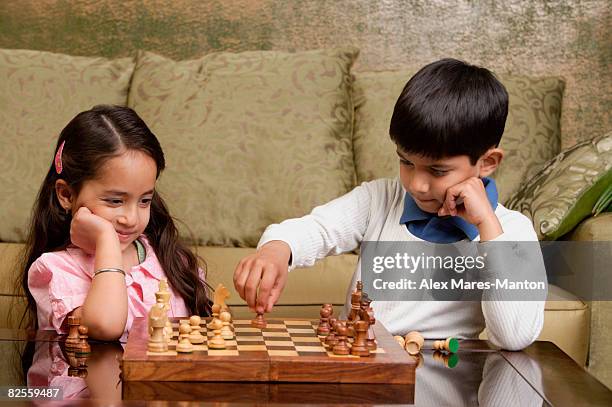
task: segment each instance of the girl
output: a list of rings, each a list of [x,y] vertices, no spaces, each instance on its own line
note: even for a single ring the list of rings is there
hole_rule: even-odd
[[[135,317],[145,317],[154,302],[160,279],[167,278],[172,292],[171,316],[208,315],[210,306],[196,256],[179,240],[177,230],[164,202],[155,191],[155,183],[165,165],[164,156],[159,142],[139,116],[132,109],[116,106],[98,106],[79,114],[63,129],[57,142],[55,158],[42,184],[35,203],[23,264],[21,281],[28,298],[28,310],[36,313],[38,329],[52,329],[65,334],[68,315],[80,316],[82,324],[88,326],[90,337],[103,340],[125,339]]]

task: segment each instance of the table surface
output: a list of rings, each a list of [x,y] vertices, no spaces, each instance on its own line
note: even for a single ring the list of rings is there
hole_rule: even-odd
[[[462,340],[456,365],[450,368],[440,354],[425,350],[422,355],[420,367],[416,370],[416,385],[274,383],[192,383],[178,382],[121,382],[120,362],[123,351],[123,344],[90,342],[92,352],[87,362],[87,369],[77,373],[75,369],[71,369],[63,347],[65,338],[46,331],[29,332],[20,330],[0,329],[0,365],[6,368],[0,370],[0,386],[57,386],[62,388],[65,401],[71,401],[76,404],[103,405],[112,401],[116,404],[132,405],[148,401],[186,401],[237,404],[251,403],[292,404],[404,404],[422,406],[470,406],[474,405],[495,406],[539,406],[612,405],[612,392],[550,342],[536,342],[522,352],[501,351],[485,341]]]

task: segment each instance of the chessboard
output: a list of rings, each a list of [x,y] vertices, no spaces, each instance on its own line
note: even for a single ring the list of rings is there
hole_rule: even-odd
[[[147,350],[148,336],[147,318],[136,318],[132,326],[122,361],[122,376],[124,381],[247,381],[280,382],[347,383],[377,383],[414,384],[417,359],[408,355],[379,322],[374,327],[378,348],[368,356],[336,355],[324,345],[324,338],[316,335],[318,320],[280,319],[269,319],[265,328],[253,328],[249,320],[233,320],[234,339],[226,341],[226,349],[208,349],[206,339],[202,345],[195,345],[192,353],[176,353],[179,319],[172,320],[173,333],[166,352],[151,352]],[[202,318],[201,331],[205,338],[212,338],[212,331],[205,326],[211,320]]]

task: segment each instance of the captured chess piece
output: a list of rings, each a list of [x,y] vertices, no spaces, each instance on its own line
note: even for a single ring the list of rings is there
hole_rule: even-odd
[[[179,341],[176,347],[176,351],[180,353],[189,353],[193,352],[194,348],[193,344],[190,341],[191,330],[192,332],[191,326],[187,323],[181,323],[179,327]]]
[[[72,315],[67,318],[68,322],[69,332],[65,342],[65,346],[67,350],[74,352],[79,344],[80,340],[78,329],[80,324],[80,318]]]
[[[449,368],[453,368],[459,363],[459,358],[458,354],[454,353],[445,353],[437,350],[432,353],[432,359],[445,365],[445,367]]]
[[[221,334],[224,340],[230,340],[234,338],[234,333],[231,328],[230,324],[231,318],[231,314],[226,310],[221,312],[219,317],[222,323]]]
[[[88,328],[81,324],[78,328],[79,338],[80,336],[80,341],[76,348],[75,355],[79,368],[87,368],[87,360],[91,352],[91,348],[88,342]]]
[[[424,338],[419,332],[415,331],[410,331],[404,338],[404,348],[410,355],[415,356],[419,354],[424,343]]]
[[[452,337],[450,337],[445,340],[438,340],[434,342],[432,348],[435,350],[444,351],[452,353],[456,353],[458,351],[459,347],[459,343],[457,339]]]
[[[344,324],[339,324],[337,332],[337,337],[338,341],[332,350],[335,355],[349,355],[350,349],[347,343],[347,333],[348,329]]]
[[[203,344],[206,338],[205,338],[200,331],[201,329],[200,325],[201,321],[200,317],[196,315],[190,316],[189,322],[191,330],[189,337],[190,342],[193,344]]]
[[[251,321],[251,326],[255,327],[256,328],[262,329],[266,328],[267,324],[263,313],[257,313],[256,317],[252,320]]]
[[[320,311],[320,321],[317,330],[317,335],[323,336],[327,336],[330,331],[329,319],[333,312],[332,304],[323,304]]]
[[[223,337],[221,333],[223,325],[222,321],[219,319],[213,320],[213,325],[211,328],[213,331],[213,337],[208,340],[208,349],[225,349],[226,347],[225,339]]]
[[[405,348],[405,340],[402,336],[398,335],[394,336],[395,341],[403,348]]]

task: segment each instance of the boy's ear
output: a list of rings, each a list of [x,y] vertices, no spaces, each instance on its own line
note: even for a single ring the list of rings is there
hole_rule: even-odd
[[[66,181],[62,179],[57,179],[55,185],[55,189],[56,195],[62,208],[68,212],[69,212],[72,207],[74,196],[72,189],[66,182]]]
[[[491,175],[498,167],[503,159],[504,153],[502,149],[497,147],[487,150],[480,159],[479,177],[485,177]]]

